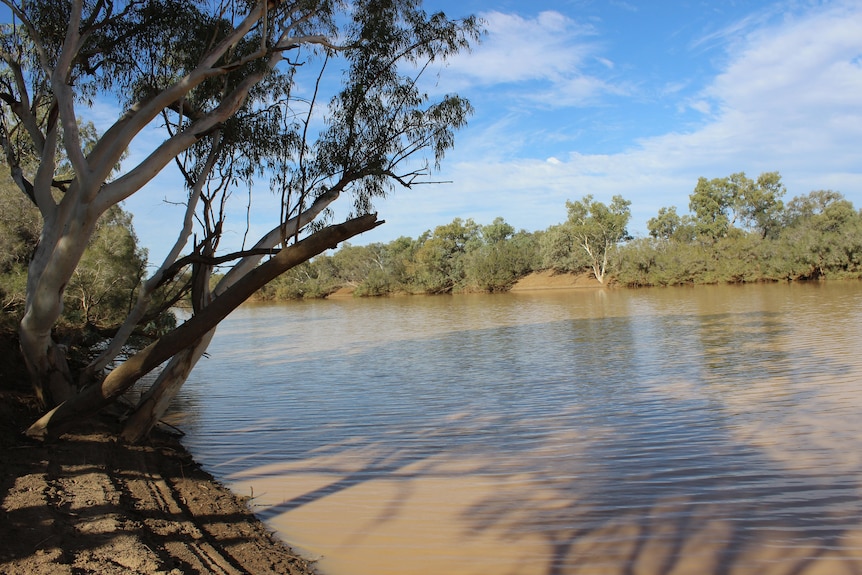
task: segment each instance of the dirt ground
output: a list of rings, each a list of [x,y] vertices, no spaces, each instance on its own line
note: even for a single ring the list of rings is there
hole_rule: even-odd
[[[96,421],[52,444],[43,445],[26,440],[20,433],[38,415],[27,395],[12,391],[0,391],[0,572],[7,575],[214,574],[314,574],[314,567],[275,539],[244,502],[203,472],[175,438],[161,431],[145,446],[127,446],[114,441],[109,419]]]

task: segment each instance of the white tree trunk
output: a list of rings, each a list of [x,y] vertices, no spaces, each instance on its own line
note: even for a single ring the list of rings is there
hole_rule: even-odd
[[[44,230],[28,268],[27,297],[24,315],[19,325],[19,337],[22,351],[36,396],[44,406],[53,406],[69,398],[75,390],[64,351],[53,339],[52,329],[63,312],[63,298],[65,287],[71,278],[95,227],[95,220],[88,217],[84,208],[72,213],[69,208],[61,203],[60,208],[54,212],[54,216],[62,217],[62,235],[51,237],[51,230]]]

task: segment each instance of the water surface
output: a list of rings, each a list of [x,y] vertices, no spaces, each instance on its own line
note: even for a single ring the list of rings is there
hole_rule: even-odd
[[[595,290],[468,296],[316,301],[240,308],[221,326],[206,358],[196,367],[182,397],[188,448],[212,473],[252,500],[257,512],[289,542],[319,560],[321,569],[329,575],[520,574],[836,574],[862,572],[862,362],[859,358],[862,282],[828,284],[733,286],[637,290]]]

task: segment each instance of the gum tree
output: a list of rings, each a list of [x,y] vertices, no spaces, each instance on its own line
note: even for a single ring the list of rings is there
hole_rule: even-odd
[[[604,283],[605,275],[608,269],[610,252],[621,242],[632,238],[626,229],[631,217],[630,207],[631,202],[618,195],[614,196],[610,205],[595,201],[592,195],[586,195],[581,201],[567,202],[568,219],[565,225],[568,229],[578,247],[584,250],[589,259],[591,269],[599,283]]]
[[[0,0],[12,11],[13,23],[4,26],[0,43],[0,140],[13,181],[41,212],[42,233],[29,265],[25,311],[19,330],[21,346],[37,396],[49,411],[27,431],[32,437],[47,437],[114,401],[145,374],[168,361],[158,381],[132,415],[124,436],[131,440],[142,438],[204,351],[218,322],[258,289],[287,270],[340,243],[382,223],[372,211],[372,200],[397,185],[408,186],[427,179],[431,162],[437,166],[471,111],[468,102],[452,94],[433,101],[419,89],[419,77],[431,66],[469,47],[479,34],[475,19],[452,20],[441,13],[427,15],[416,0],[312,0],[206,3],[189,0],[35,0]],[[105,351],[79,374],[72,374],[63,350],[53,339],[53,329],[61,313],[64,293],[101,216],[120,202],[140,192],[169,164],[175,164],[187,185],[170,193],[170,201],[185,204],[185,218],[175,224],[177,241],[156,271],[139,286],[135,306]],[[239,186],[268,181],[279,202],[270,231],[227,254],[219,247],[228,225],[226,201]],[[165,284],[187,278],[194,308],[193,316],[103,376],[104,371],[140,324],[153,316],[153,301],[171,301],[155,295]],[[88,147],[78,127],[94,100],[115,97],[123,106],[123,113]],[[164,128],[164,138],[140,159],[114,173],[129,148],[156,125]],[[329,207],[344,194],[354,199],[351,218],[328,226]],[[230,267],[214,290],[209,288],[209,275],[215,265]]]
[[[758,233],[762,238],[776,237],[781,228],[778,224],[784,207],[781,198],[786,192],[778,172],[763,172],[755,181],[747,177],[743,171],[723,178],[708,179],[701,177],[690,197],[690,209],[693,214],[695,226],[698,234],[709,242],[714,242],[729,235],[731,230],[738,227]]]

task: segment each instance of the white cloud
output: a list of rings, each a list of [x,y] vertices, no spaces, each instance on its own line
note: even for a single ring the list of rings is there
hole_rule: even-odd
[[[480,44],[471,52],[460,55],[452,60],[445,70],[445,81],[463,89],[466,86],[484,86],[520,83],[537,80],[558,82],[576,75],[587,59],[596,53],[598,47],[589,39],[595,37],[595,31],[591,26],[579,24],[561,13],[553,11],[545,11],[532,18],[525,18],[519,15],[494,12],[482,14],[487,33]],[[612,68],[612,62],[603,59],[603,66]]]

